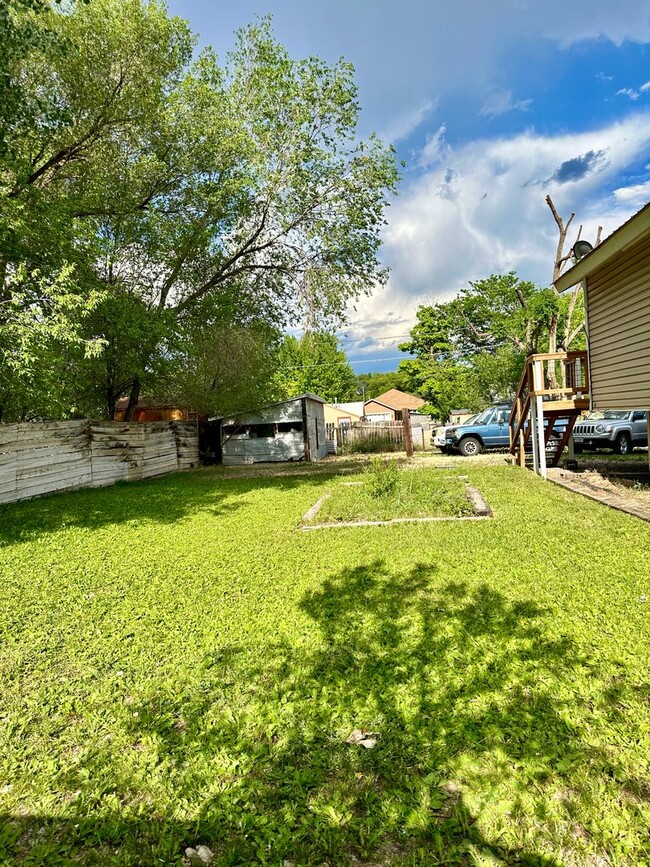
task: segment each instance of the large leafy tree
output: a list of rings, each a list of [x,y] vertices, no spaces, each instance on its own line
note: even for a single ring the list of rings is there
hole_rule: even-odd
[[[305,392],[315,393],[329,402],[352,400],[356,399],[357,380],[344,351],[339,348],[337,338],[331,334],[320,332],[307,332],[300,340],[290,335],[284,339],[277,352],[276,369],[273,381],[274,394],[281,399]]]
[[[401,349],[414,357],[401,363],[399,369],[407,379],[411,387],[427,400],[431,411],[443,419],[453,407],[479,408],[487,402],[511,398],[516,390],[524,359],[529,354],[547,349],[550,330],[567,318],[569,301],[559,297],[551,289],[540,288],[511,272],[472,282],[453,300],[419,308],[416,323],[411,334],[411,340],[401,345]],[[578,344],[583,338],[579,328],[571,335]],[[571,311],[575,325],[576,310]]]
[[[3,162],[0,185],[3,209],[1,252],[4,274],[26,261],[45,271],[70,264],[81,293],[103,293],[105,300],[98,314],[87,318],[85,337],[117,348],[86,364],[83,379],[110,412],[120,394],[129,394],[134,407],[141,389],[154,387],[161,357],[167,359],[178,334],[195,327],[197,313],[215,297],[255,308],[258,319],[277,329],[302,320],[312,327],[341,319],[349,301],[386,278],[377,256],[384,206],[397,178],[394,153],[374,137],[360,142],[355,132],[359,109],[351,67],[342,61],[330,67],[317,59],[295,60],[272,37],[268,19],[240,31],[234,50],[222,66],[208,49],[190,66],[193,38],[184,22],[168,17],[163,6],[153,0],[97,0],[46,13],[47,27],[66,48],[61,53],[46,46],[21,59],[19,70],[24,89],[49,95],[48,110],[23,127],[14,153]],[[130,327],[119,311],[137,310],[137,327]]]

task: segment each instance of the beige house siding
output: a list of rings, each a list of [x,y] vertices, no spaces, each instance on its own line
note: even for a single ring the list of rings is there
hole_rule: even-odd
[[[337,426],[342,423],[347,424],[357,423],[361,421],[361,417],[358,415],[349,411],[328,404],[324,404],[324,418],[325,424],[333,424]]]
[[[370,421],[392,422],[396,420],[397,413],[394,409],[371,399],[365,403],[365,416]]]
[[[592,406],[596,409],[629,409],[650,407],[650,245],[646,236],[628,248],[624,254],[611,259],[586,277],[586,303],[588,314],[589,352]]]

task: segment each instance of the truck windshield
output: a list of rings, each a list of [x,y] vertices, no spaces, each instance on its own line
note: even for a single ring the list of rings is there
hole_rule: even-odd
[[[489,407],[476,416],[473,423],[476,424],[486,424],[492,415],[494,411],[494,407]],[[467,422],[464,423],[467,424]]]

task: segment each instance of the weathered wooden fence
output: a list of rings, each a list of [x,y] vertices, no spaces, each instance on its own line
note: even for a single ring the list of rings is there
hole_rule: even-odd
[[[75,421],[0,425],[0,504],[38,496],[47,493],[77,488],[110,485],[121,480],[138,480],[196,466],[199,462],[197,425],[190,422],[160,422],[134,423],[81,420]]]
[[[348,425],[337,427],[333,424],[327,424],[326,429],[326,438],[328,445],[328,450],[333,453],[354,449],[355,444],[369,444],[370,448],[376,446],[379,451],[382,445],[390,449],[398,450],[404,447],[404,430],[401,422],[380,424],[375,423]],[[416,449],[425,449],[429,447],[430,430],[431,425],[412,425],[413,444]]]

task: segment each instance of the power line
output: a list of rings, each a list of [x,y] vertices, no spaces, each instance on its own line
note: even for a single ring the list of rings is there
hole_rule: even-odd
[[[400,360],[406,360],[407,356],[402,355],[400,356],[396,356],[379,358],[367,359],[348,359],[350,364],[371,363],[383,361]]]
[[[340,340],[347,342],[362,342],[366,340],[374,342],[382,340],[387,340],[407,338],[413,336],[409,333],[405,334],[382,336],[370,337],[371,336],[356,338],[341,337]]]
[[[371,363],[396,360],[406,360],[407,355],[386,357],[366,359],[347,359],[347,361],[331,361],[309,362],[298,365],[292,365],[288,368],[294,371],[304,370],[315,367],[341,367],[345,365]]]

